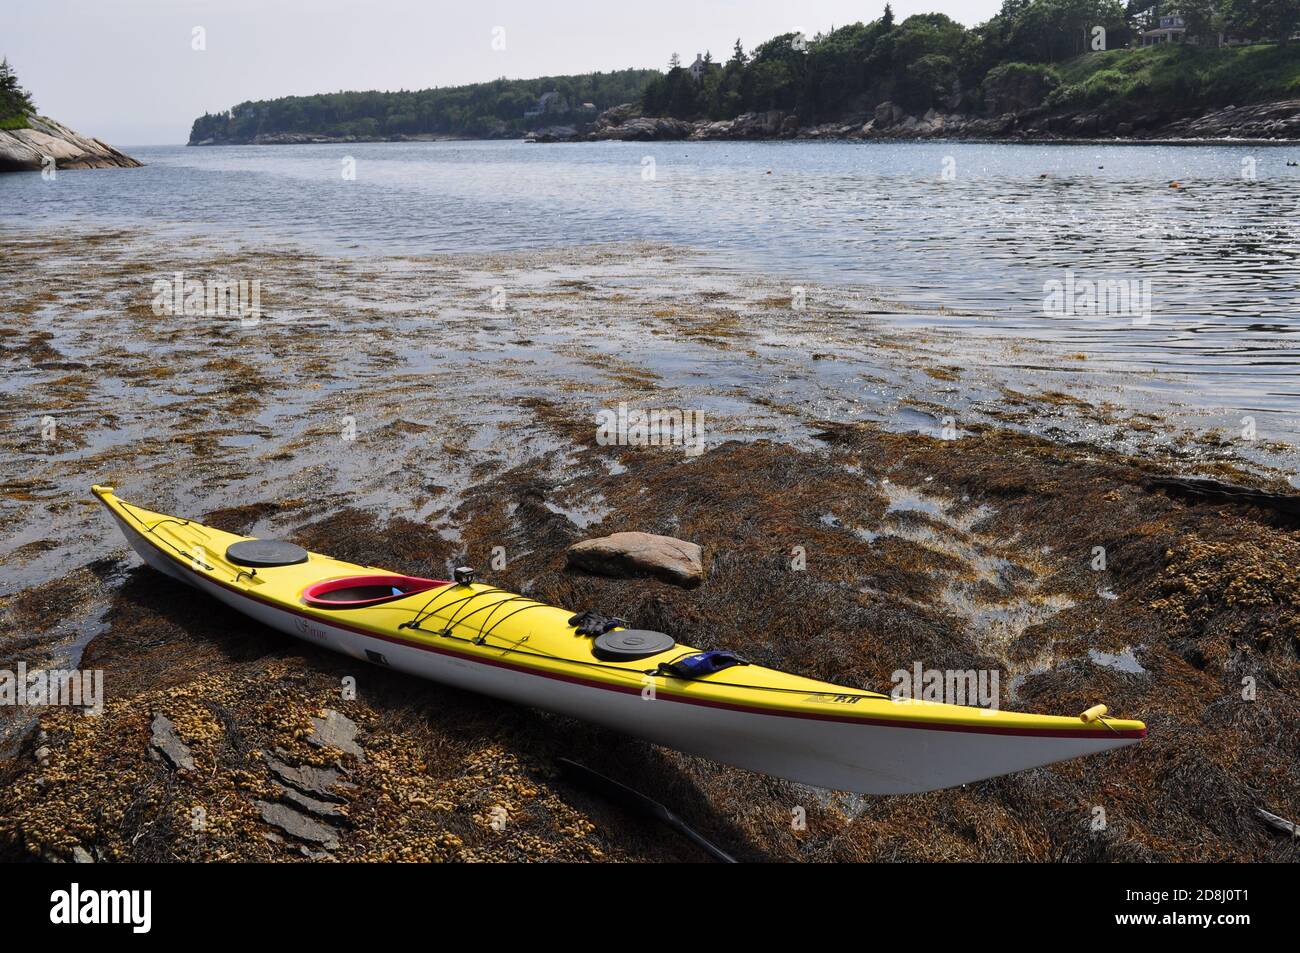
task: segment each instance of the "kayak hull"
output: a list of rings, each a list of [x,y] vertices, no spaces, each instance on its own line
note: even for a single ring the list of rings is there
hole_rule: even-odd
[[[992,724],[921,724],[872,719],[838,712],[774,710],[762,706],[689,697],[657,690],[653,679],[617,685],[578,674],[539,670],[503,651],[485,657],[455,644],[415,642],[397,632],[378,632],[258,595],[190,567],[155,543],[137,524],[110,506],[110,511],[132,548],[152,567],[215,598],[256,621],[304,641],[357,659],[458,688],[563,714],[711,760],[818,787],[872,794],[903,794],[948,787],[1131,744],[1145,732],[1026,731]]]

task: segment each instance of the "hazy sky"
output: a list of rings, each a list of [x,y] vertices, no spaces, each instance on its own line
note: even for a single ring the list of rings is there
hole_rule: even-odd
[[[808,34],[880,15],[884,0],[650,0],[309,0],[0,0],[0,56],[7,56],[43,114],[119,146],[185,142],[194,117],[248,100],[349,89],[416,89],[489,80],[634,67],[664,67],[674,50],[687,61],[706,49],[723,59],[738,35],[748,49],[774,35],[799,29]],[[969,26],[987,19],[1001,7],[1001,0],[896,0],[893,5],[898,20],[917,12],[943,12]],[[206,50],[192,49],[193,28],[205,28]],[[493,29],[504,29],[505,50],[492,49]]]

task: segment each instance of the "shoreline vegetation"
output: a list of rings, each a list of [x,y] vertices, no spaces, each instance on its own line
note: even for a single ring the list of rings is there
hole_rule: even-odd
[[[0,860],[702,860],[698,848],[567,782],[557,769],[563,756],[653,794],[727,852],[744,860],[1296,861],[1300,845],[1261,816],[1300,817],[1294,723],[1300,716],[1300,554],[1294,516],[1237,498],[1199,499],[1161,489],[1154,475],[1189,471],[1265,491],[1287,492],[1282,473],[1252,472],[1230,442],[1167,444],[1168,418],[1009,382],[996,416],[964,418],[958,439],[843,416],[825,401],[774,396],[793,368],[839,358],[897,382],[898,402],[940,417],[957,392],[976,388],[988,364],[936,368],[917,333],[864,318],[846,322],[843,301],[815,288],[797,313],[782,282],[758,275],[701,282],[692,258],[669,246],[583,247],[510,253],[342,258],[249,244],[215,253],[208,238],[173,241],[150,229],[0,234],[0,291],[19,308],[0,340],[17,375],[3,433],[0,509],[10,590],[0,598],[0,668],[104,670],[104,712],[92,718],[69,706],[0,709]],[[470,563],[499,585],[555,604],[616,614],[689,642],[851,686],[882,688],[912,659],[943,670],[1001,670],[1001,708],[1076,712],[1101,701],[1151,727],[1140,746],[925,795],[869,799],[810,789],[705,761],[573,721],[393,673],[274,633],[140,565],[87,492],[98,481],[228,531],[282,538],[356,562],[427,577]],[[698,589],[590,575],[565,566],[569,544],[623,529],[665,533],[703,544],[710,568]],[[595,411],[623,399],[636,406],[707,406],[707,450],[693,459],[674,447],[600,445]],[[223,317],[155,312],[150,282],[174,272],[260,277],[268,286],[257,328]],[[620,342],[660,340],[690,366],[722,354],[737,372],[707,384]],[[1140,450],[1058,429],[1095,419],[1151,438]],[[484,283],[513,288],[505,310],[494,309]],[[322,744],[323,724],[346,728],[345,747]],[[794,806],[806,810],[806,828],[790,826]],[[783,346],[760,346],[774,328]]]
[[[1170,41],[1145,46],[1162,17],[1149,10],[1131,12],[1115,0],[1007,0],[998,15],[970,30],[942,14],[918,14],[897,23],[888,4],[880,18],[815,35],[781,34],[746,52],[739,38],[725,63],[704,52],[687,66],[675,52],[667,69],[515,80],[415,92],[348,92],[247,103],[195,120],[190,145],[379,141],[431,138],[524,138],[540,142],[618,140],[959,138],[993,140],[1131,139],[1172,141],[1221,138],[1290,141],[1300,139],[1300,42],[1290,40],[1300,28],[1300,8],[1261,0],[1181,0],[1162,11],[1181,24]]]

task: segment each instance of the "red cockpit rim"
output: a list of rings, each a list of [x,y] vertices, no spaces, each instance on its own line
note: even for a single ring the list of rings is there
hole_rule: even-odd
[[[305,604],[320,608],[355,608],[380,604],[451,584],[444,580],[437,580],[393,574],[375,574],[346,576],[314,583],[302,590],[301,599]]]

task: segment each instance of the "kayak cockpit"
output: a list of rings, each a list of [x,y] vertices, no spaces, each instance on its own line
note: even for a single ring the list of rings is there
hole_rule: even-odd
[[[451,584],[447,581],[392,574],[373,574],[341,577],[314,583],[303,590],[301,596],[303,603],[320,608],[346,609],[377,605]]]

